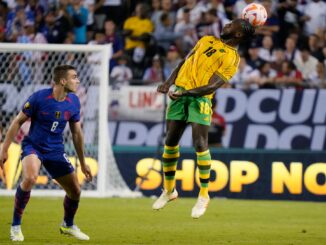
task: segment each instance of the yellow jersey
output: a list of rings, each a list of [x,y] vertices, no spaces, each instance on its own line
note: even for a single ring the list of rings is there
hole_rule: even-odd
[[[152,33],[154,29],[154,25],[150,19],[140,19],[139,17],[135,16],[127,19],[124,24],[123,29],[127,29],[132,30],[132,36],[140,36],[145,33]],[[126,38],[125,47],[125,49],[129,49],[137,47],[141,47],[144,48],[144,42],[140,41],[131,40],[130,38]]]
[[[185,62],[180,69],[178,73],[177,77],[174,84],[187,90],[204,86],[208,84],[209,80],[212,76],[214,74],[218,75],[225,82],[229,81],[232,77],[237,71],[240,59],[238,53],[236,49],[224,43],[219,39],[213,36],[204,36],[198,41],[196,45],[193,49],[193,54],[187,58]],[[212,94],[204,96],[210,98],[211,98]]]

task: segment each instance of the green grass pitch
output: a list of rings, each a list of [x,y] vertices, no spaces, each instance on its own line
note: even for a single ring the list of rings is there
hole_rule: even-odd
[[[96,199],[82,198],[75,221],[80,228],[92,238],[87,242],[81,242],[70,237],[66,237],[59,234],[59,225],[63,216],[62,198],[42,198],[32,197],[25,211],[22,228],[25,238],[24,244],[45,244],[49,245],[60,244],[129,244],[152,244],[159,245],[184,244],[209,245],[214,244],[267,245],[271,244],[280,245],[284,244],[289,245],[305,244],[310,245],[326,244],[326,203],[278,201],[253,201],[218,199],[212,199],[204,217],[194,221],[190,216],[191,209],[196,199],[182,198],[170,203],[165,209],[158,211],[150,210],[153,200],[149,198],[131,199],[110,198],[106,199]],[[13,204],[13,197],[0,197],[0,244],[13,244],[9,239],[9,233]]]

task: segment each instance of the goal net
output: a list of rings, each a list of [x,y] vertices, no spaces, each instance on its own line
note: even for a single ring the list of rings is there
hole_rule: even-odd
[[[74,166],[85,196],[103,197],[108,196],[132,196],[136,195],[129,190],[118,169],[111,147],[108,129],[109,65],[109,61],[111,54],[111,45],[63,45],[7,44],[1,43],[0,48],[0,137],[2,143],[10,123],[21,109],[23,104],[32,93],[40,89],[51,87],[52,70],[56,65],[68,64],[76,67],[80,82],[77,94],[81,103],[81,122],[84,132],[86,161],[94,176],[93,182],[86,182],[81,170],[73,145],[68,124],[64,132],[64,142],[66,154]],[[9,149],[9,157],[5,165],[6,179],[0,172],[0,194],[13,194],[21,180],[22,167],[20,158],[21,148],[20,143],[29,130],[30,122],[26,121],[22,126]],[[33,189],[33,195],[61,195],[63,192],[58,184],[47,174],[46,170],[42,167],[36,184]]]

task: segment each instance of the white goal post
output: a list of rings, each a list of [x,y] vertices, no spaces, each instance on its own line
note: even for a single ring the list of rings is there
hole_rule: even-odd
[[[0,141],[4,139],[5,134],[14,116],[21,110],[21,106],[32,93],[42,88],[51,87],[52,70],[55,66],[65,64],[73,65],[77,70],[81,84],[80,88],[77,92],[81,102],[81,122],[83,126],[85,141],[85,150],[86,160],[95,176],[93,183],[87,183],[83,178],[67,127],[64,133],[65,150],[72,164],[76,166],[77,175],[83,190],[81,195],[93,197],[122,196],[131,197],[139,195],[128,188],[120,173],[116,163],[109,138],[108,121],[109,74],[109,62],[111,55],[111,44],[105,45],[78,45],[44,44],[26,44],[0,43],[0,124]],[[28,133],[29,125],[23,126],[9,150],[9,159],[5,165],[6,175],[6,180],[0,178],[0,195],[13,195],[21,178],[20,143],[24,135]],[[63,195],[63,192],[56,182],[51,180],[42,167],[37,183],[33,189],[32,195],[43,196],[52,196]]]

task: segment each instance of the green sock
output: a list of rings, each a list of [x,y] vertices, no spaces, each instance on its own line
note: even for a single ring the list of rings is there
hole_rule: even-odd
[[[164,180],[164,188],[168,193],[172,192],[175,187],[175,174],[177,166],[178,159],[180,155],[179,150],[179,145],[173,147],[165,145],[164,147],[164,151],[162,160],[163,164]]]
[[[211,163],[211,157],[210,152],[211,151],[207,150],[203,152],[196,152],[197,156],[197,162],[199,171],[200,183],[200,189],[199,196],[206,197],[206,198],[209,197],[208,192],[208,187],[210,175]]]

